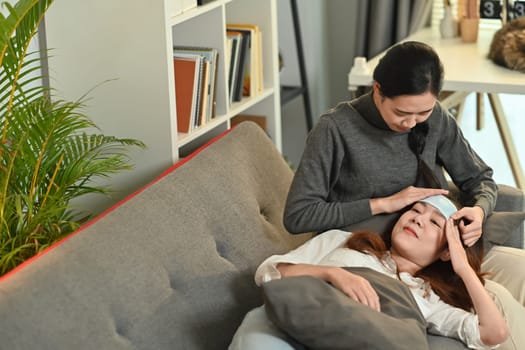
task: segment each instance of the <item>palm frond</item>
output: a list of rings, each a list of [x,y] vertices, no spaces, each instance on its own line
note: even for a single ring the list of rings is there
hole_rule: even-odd
[[[24,103],[31,100],[26,97],[22,99],[17,98],[17,96],[26,94],[24,88],[28,85],[24,81],[25,74],[28,66],[36,65],[39,68],[38,61],[33,60],[25,61],[28,54],[28,48],[31,41],[37,32],[38,26],[48,8],[54,0],[20,0],[13,6],[5,2],[3,4],[8,10],[9,16],[0,18],[1,22],[0,29],[0,66],[6,75],[6,79],[2,79],[3,84],[0,88],[3,96],[7,92],[7,98],[1,100],[0,107],[0,112],[2,116],[2,128],[0,140],[4,140],[5,134],[9,120],[10,110],[16,107],[15,103]],[[41,84],[33,88],[31,96],[35,96],[45,93],[45,88]],[[34,90],[39,90],[36,94]]]

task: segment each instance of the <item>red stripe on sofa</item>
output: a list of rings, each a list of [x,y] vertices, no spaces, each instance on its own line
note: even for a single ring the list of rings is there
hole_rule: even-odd
[[[233,130],[236,126],[233,127],[225,131],[213,138],[186,157],[171,166],[150,182],[132,193],[113,205],[91,220],[84,224],[75,231],[45,249],[22,263],[2,276],[0,276],[0,282],[1,282],[33,262],[50,251],[62,244],[69,239],[77,235],[85,229],[98,221],[120,206],[133,198],[143,191],[159,181],[166,176],[189,161],[198,154],[223,137]]]

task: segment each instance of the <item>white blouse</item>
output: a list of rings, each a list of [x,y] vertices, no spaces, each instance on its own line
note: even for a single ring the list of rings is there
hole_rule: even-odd
[[[430,333],[459,339],[471,349],[493,349],[497,347],[490,347],[483,344],[480,338],[477,315],[443,302],[424,280],[414,277],[408,273],[404,272],[397,274],[397,266],[389,254],[385,259],[381,260],[374,256],[343,247],[352,232],[338,230],[330,230],[316,236],[299,247],[283,255],[274,255],[265,260],[258,268],[255,275],[255,282],[259,285],[274,279],[280,279],[281,275],[277,268],[278,263],[307,264],[330,266],[367,267],[404,282],[410,289],[419,307],[427,322],[427,328]]]

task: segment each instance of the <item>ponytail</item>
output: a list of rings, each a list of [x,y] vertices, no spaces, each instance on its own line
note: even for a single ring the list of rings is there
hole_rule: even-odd
[[[436,188],[442,188],[442,186],[432,170],[422,158],[422,154],[425,146],[426,140],[429,130],[429,126],[427,121],[416,124],[416,126],[412,128],[408,136],[408,141],[409,147],[416,156],[418,164],[417,167],[417,174],[415,186],[417,187]]]

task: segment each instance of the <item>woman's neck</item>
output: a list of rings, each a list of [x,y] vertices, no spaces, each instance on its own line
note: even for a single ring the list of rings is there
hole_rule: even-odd
[[[391,256],[391,258],[395,261],[397,268],[398,273],[404,272],[408,273],[413,276],[417,273],[416,272],[423,268],[423,267],[404,257],[400,254],[394,249],[391,248],[390,252]]]

